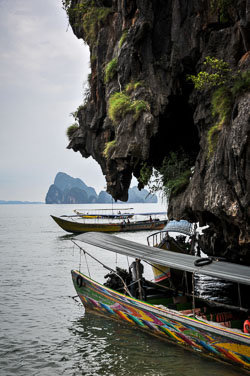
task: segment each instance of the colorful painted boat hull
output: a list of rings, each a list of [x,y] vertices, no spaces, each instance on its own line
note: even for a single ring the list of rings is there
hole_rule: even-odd
[[[203,354],[225,362],[233,364],[250,371],[250,336],[239,331],[235,333],[234,331],[228,328],[224,328],[212,323],[207,323],[184,315],[175,311],[168,309],[163,309],[127,296],[110,289],[96,282],[77,271],[72,271],[72,277],[75,288],[86,310],[90,310],[117,320],[121,320],[135,327],[142,329],[151,334],[156,335],[164,339],[173,341],[187,349],[196,351],[196,353]]]
[[[132,231],[161,230],[165,225],[167,221],[166,220],[149,222],[151,221],[141,221],[128,223],[124,224],[120,223],[83,223],[66,220],[59,217],[54,217],[56,216],[51,215],[54,221],[64,230],[71,233],[79,234],[85,232],[125,232]]]

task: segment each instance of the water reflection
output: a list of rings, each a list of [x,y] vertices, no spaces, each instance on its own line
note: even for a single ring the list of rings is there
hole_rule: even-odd
[[[136,375],[141,376],[160,376],[167,375],[184,376],[200,376],[201,372],[205,376],[217,375],[224,376],[234,376],[238,375],[238,371],[231,368],[204,357],[204,358],[167,341],[164,341],[121,323],[92,313],[86,313],[83,318],[74,322],[70,330],[75,339],[74,345],[77,356],[75,354],[73,368],[78,370],[82,375],[89,376],[97,375],[100,376],[132,376]]]

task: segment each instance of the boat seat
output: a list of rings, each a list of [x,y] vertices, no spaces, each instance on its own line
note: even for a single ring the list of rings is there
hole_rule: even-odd
[[[144,289],[148,297],[148,295],[150,295],[157,294],[155,295],[159,294],[163,295],[168,298],[169,292],[163,289],[159,289],[154,287],[151,287],[143,285],[143,289]]]
[[[166,290],[161,288],[159,288],[152,286],[143,285],[143,288],[148,291],[153,291],[153,290],[162,292],[166,292]]]
[[[230,321],[220,322],[220,325],[231,328],[236,329],[241,329],[242,331],[244,322],[243,320],[232,320]]]
[[[150,295],[146,297],[146,301],[151,304],[159,305],[160,304],[166,306],[164,307],[168,307],[169,305],[169,299],[162,295]]]
[[[179,311],[188,310],[192,308],[192,303],[190,302],[184,302],[182,303],[178,303],[176,304],[178,312]]]
[[[243,329],[244,320],[231,320],[231,328],[239,329]]]

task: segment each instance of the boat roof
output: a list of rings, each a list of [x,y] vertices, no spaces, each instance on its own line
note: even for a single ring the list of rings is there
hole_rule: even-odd
[[[111,214],[104,214],[100,212],[92,213],[90,212],[83,213],[85,212],[76,212],[79,214],[71,215],[63,215],[60,217],[80,217],[84,215],[87,216],[92,217],[96,217],[98,216],[104,218],[109,218],[113,217],[115,218],[119,218],[123,219],[124,217],[135,216],[142,216],[161,215],[165,215],[168,213],[166,212],[153,212],[139,213],[135,213],[131,212],[129,213]]]
[[[86,208],[84,209],[74,209],[74,213],[75,211],[79,211],[80,210],[84,212],[89,211],[87,212],[94,211],[92,212],[97,211],[109,211],[113,212],[111,211],[122,210],[132,210],[135,208],[99,208],[91,209]]]
[[[121,238],[117,236],[104,233],[93,232],[89,232],[72,237],[72,239],[104,249],[110,251],[132,257],[141,259],[149,262],[167,266],[177,269],[194,273],[207,275],[213,277],[223,279],[234,282],[243,284],[250,285],[250,267],[223,261],[214,261],[208,265],[202,266],[195,266],[194,262],[200,258],[195,256],[169,251],[141,244]]]
[[[187,235],[191,236],[193,232],[192,227],[193,229],[192,223],[191,223],[186,220],[182,220],[178,221],[174,220],[170,220],[164,228],[163,231],[172,232],[178,232]]]
[[[148,212],[144,213],[134,213],[134,215],[140,215],[144,216],[153,215],[167,215],[167,212]]]
[[[79,214],[71,215],[63,215],[59,217],[67,217],[71,218],[75,217],[79,218],[80,217],[88,217],[99,218],[97,217],[104,218],[120,218],[122,219],[126,217],[126,218],[134,216],[134,214],[132,213],[114,214],[110,214],[94,213],[80,213],[79,211]]]

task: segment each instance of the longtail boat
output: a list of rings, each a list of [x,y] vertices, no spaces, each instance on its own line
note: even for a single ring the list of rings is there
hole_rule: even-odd
[[[102,209],[89,209],[91,210],[75,209],[74,211],[79,217],[89,219],[126,219],[134,217],[134,213],[129,212],[125,212],[129,210],[133,210],[133,208],[126,208],[104,209],[100,208]]]
[[[176,221],[171,219],[161,231],[156,232],[152,234],[147,237],[147,241],[148,245],[162,249],[168,250],[179,253],[190,254],[194,254],[197,246],[196,226],[185,220]],[[175,284],[178,285],[177,278],[181,283],[180,279],[184,272],[179,272],[176,270],[170,270],[169,266],[165,266],[154,264],[152,266],[154,277],[155,282],[160,282],[166,284],[170,281],[173,282],[175,278]]]
[[[109,287],[107,283],[101,284],[77,270],[72,270],[72,278],[77,293],[86,310],[101,314],[117,320],[123,321],[132,326],[163,339],[173,342],[187,349],[239,367],[243,370],[250,371],[250,334],[243,333],[242,328],[249,309],[249,300],[241,299],[241,291],[245,289],[249,290],[250,280],[250,267],[226,262],[213,260],[208,263],[196,263],[200,258],[196,256],[169,251],[144,245],[104,233],[86,233],[74,237],[72,241],[84,252],[90,254],[80,245],[83,243],[131,257],[136,257],[147,262],[170,267],[191,274],[194,285],[195,281],[195,275],[204,275],[213,278],[221,278],[236,284],[239,297],[239,305],[233,305],[225,304],[207,299],[203,299],[196,295],[194,286],[191,294],[183,294],[161,285],[144,280],[140,281],[141,287],[144,291],[140,298],[132,296],[125,280],[121,278],[123,287],[116,290]],[[113,273],[119,277],[118,271]]]
[[[54,221],[64,230],[68,232],[78,234],[86,232],[120,232],[137,231],[158,230],[163,229],[167,221],[168,220],[161,220],[157,219],[153,220],[131,221],[120,221],[108,223],[100,222],[93,223],[87,222],[82,222],[70,220],[67,220],[61,217],[58,217],[51,215]]]

